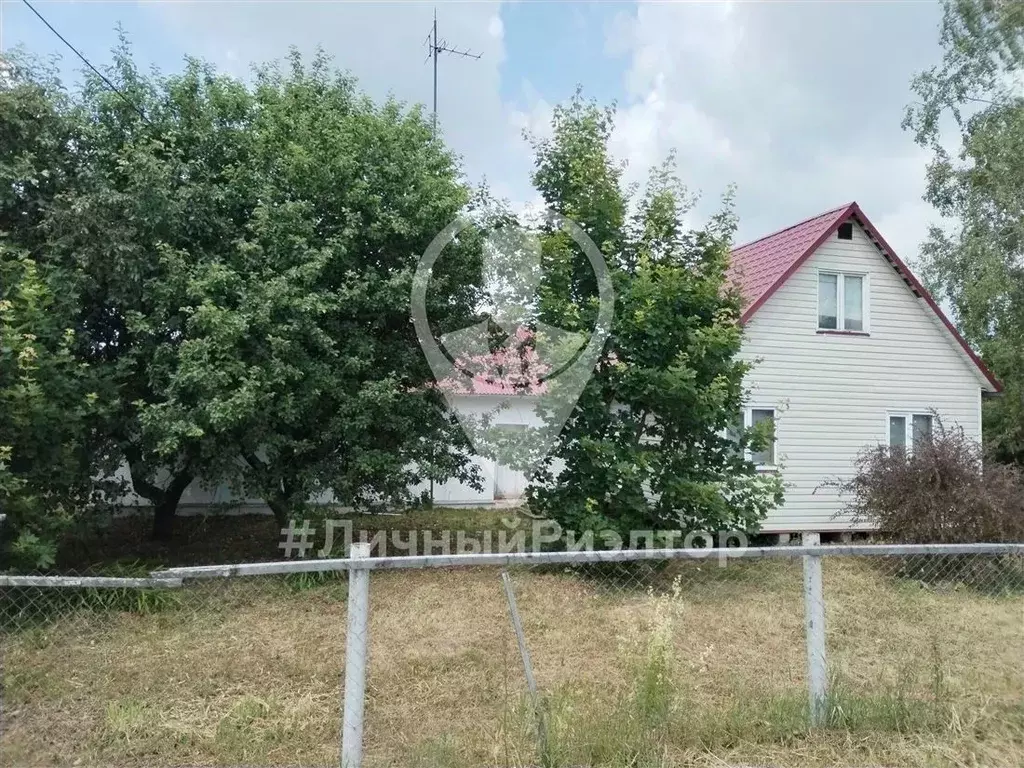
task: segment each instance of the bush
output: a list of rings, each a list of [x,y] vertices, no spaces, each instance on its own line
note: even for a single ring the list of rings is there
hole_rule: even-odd
[[[938,419],[932,437],[918,443],[912,452],[881,446],[862,451],[856,462],[857,474],[852,480],[835,483],[842,495],[851,498],[845,509],[859,522],[867,522],[895,540],[910,543],[1024,542],[1024,474],[1018,467],[984,459],[980,443],[970,440],[959,427],[946,429]]]

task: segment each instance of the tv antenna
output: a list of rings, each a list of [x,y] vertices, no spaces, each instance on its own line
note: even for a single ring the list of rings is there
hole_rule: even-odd
[[[483,54],[475,54],[468,50],[459,49],[449,45],[447,40],[438,38],[436,6],[434,12],[432,28],[425,41],[429,50],[427,59],[433,59],[433,98],[432,129],[435,136],[437,129],[437,92],[438,70],[438,58],[440,54],[446,53],[465,58],[480,59]]]

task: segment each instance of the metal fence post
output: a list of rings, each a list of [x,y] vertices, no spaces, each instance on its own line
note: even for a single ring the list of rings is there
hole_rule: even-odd
[[[348,616],[346,642],[343,720],[341,748],[341,768],[361,768],[366,665],[368,652],[369,569],[352,567],[349,572],[348,604],[347,608]],[[352,543],[350,557],[354,559],[370,558],[371,545],[367,543]]]
[[[822,583],[822,564],[820,555],[803,555],[803,576],[810,713],[811,726],[820,726],[824,720],[828,681],[825,642],[825,610]],[[803,533],[802,546],[820,546],[820,535],[817,533]]]
[[[521,619],[518,610],[513,585],[508,571],[503,571],[502,576],[507,600],[527,683],[536,720],[539,751],[543,757],[542,761],[545,765],[549,760],[545,715],[533,672],[532,664]]]

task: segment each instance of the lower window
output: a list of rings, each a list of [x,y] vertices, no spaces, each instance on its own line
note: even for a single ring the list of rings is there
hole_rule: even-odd
[[[751,452],[751,461],[759,468],[766,467],[774,467],[776,462],[776,450],[774,438],[763,451]],[[747,426],[754,426],[766,421],[774,422],[775,417],[775,413],[774,409],[751,408],[748,412]]]
[[[888,420],[888,444],[892,447],[899,447],[912,451],[914,446],[922,441],[930,439],[932,433],[933,419],[932,414],[910,413],[901,413],[897,414],[891,413]]]
[[[776,468],[776,458],[777,440],[773,439],[765,449],[758,451],[747,450],[747,458],[754,464],[757,469],[767,470]],[[744,409],[742,416],[742,428],[748,428],[766,421],[775,422],[775,408],[751,407]],[[739,429],[729,429],[726,434],[731,440],[739,441]],[[741,419],[736,419],[738,425]]]

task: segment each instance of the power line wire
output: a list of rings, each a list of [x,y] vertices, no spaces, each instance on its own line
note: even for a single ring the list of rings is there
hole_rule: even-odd
[[[116,86],[101,72],[74,46],[59,32],[50,23],[28,0],[22,0],[25,6],[93,72],[97,75],[108,88],[135,110],[146,123],[152,125],[142,108],[137,105],[131,98]]]

